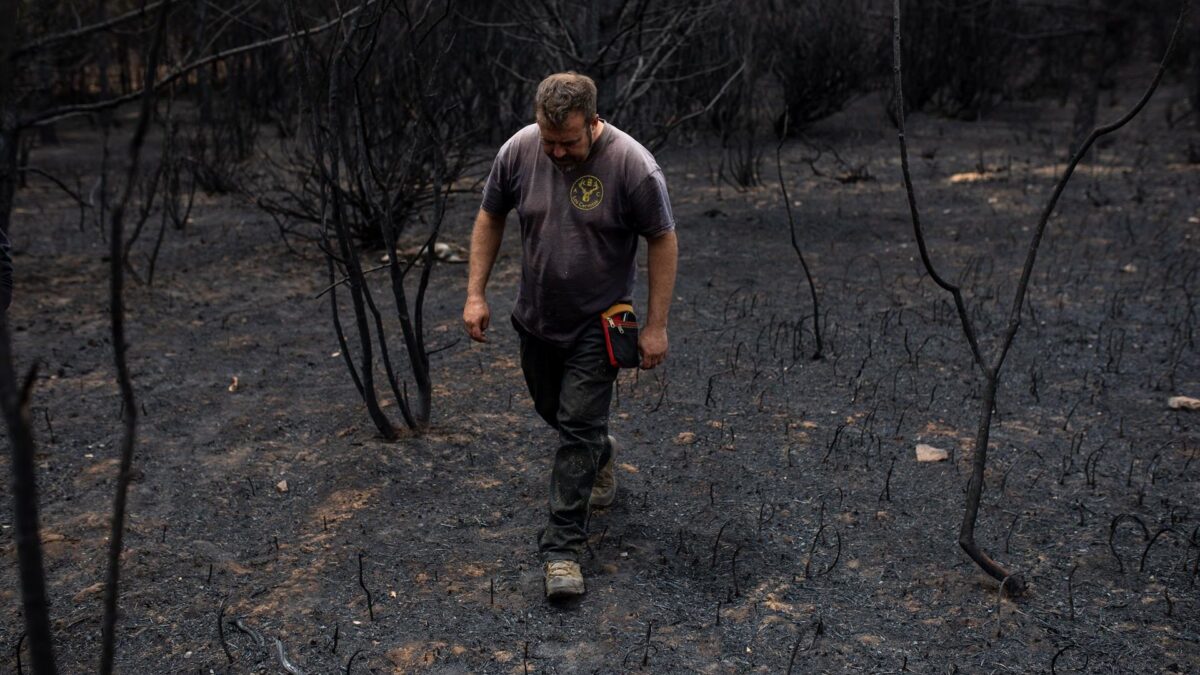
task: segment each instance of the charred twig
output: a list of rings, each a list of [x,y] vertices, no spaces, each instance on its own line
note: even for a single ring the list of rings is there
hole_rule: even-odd
[[[738,582],[736,564],[738,555],[742,547],[739,544],[735,549],[731,559],[731,575],[733,582],[733,591],[735,597],[740,597],[740,590]]]
[[[24,675],[21,653],[23,645],[27,635],[24,631],[19,638],[15,648],[15,658],[17,669],[17,675]]]
[[[108,572],[105,585],[101,651],[99,671],[102,675],[111,675],[113,666],[121,558],[125,528],[125,513],[128,490],[132,477],[132,462],[136,437],[137,411],[131,377],[128,369],[125,329],[124,284],[125,258],[123,218],[131,197],[141,157],[141,150],[152,118],[155,89],[147,86],[141,95],[140,113],[130,146],[130,160],[123,194],[111,213],[110,252],[110,289],[111,335],[116,373],[124,412],[119,465],[111,524],[108,558]],[[169,2],[161,8],[157,27],[148,51],[144,76],[151,79],[156,74],[167,21]]]
[[[835,527],[829,524],[823,524],[818,529],[811,543],[808,555],[805,562],[804,573],[804,579],[810,579],[819,577],[830,573],[836,566],[840,559],[840,555],[842,551],[842,539],[840,535],[840,531]],[[814,574],[811,570],[811,565],[817,544],[823,534],[827,528],[831,528],[836,538],[836,551],[834,559],[823,571]]]
[[[1079,565],[1074,564],[1069,572],[1067,579],[1068,591],[1069,617],[1072,622],[1075,618],[1075,611],[1073,591],[1073,577]]]
[[[885,483],[884,490],[880,493],[879,501],[891,501],[890,492],[890,481],[897,458],[893,455],[885,478]]]
[[[359,584],[366,596],[368,610],[370,620],[374,622],[375,618],[373,612],[373,602],[372,595],[368,589],[364,581],[363,564],[364,552],[358,552],[358,580]]]
[[[288,673],[292,675],[303,675],[303,671],[288,659],[283,642],[278,638],[274,639],[275,654],[282,668]]]
[[[222,599],[218,612],[217,621],[218,635],[223,650],[227,658],[227,662],[230,667],[233,663],[234,659],[232,655],[225,635],[223,619],[228,600],[228,596]]]
[[[240,631],[249,636],[255,643],[258,647],[266,647],[266,642],[260,632],[250,627],[245,623],[244,618],[238,617],[234,622],[234,626]]]
[[[346,665],[344,669],[345,675],[350,675],[351,667],[353,663],[356,658],[363,650],[360,648],[353,653],[347,661]]]
[[[1009,548],[1011,537],[1015,529],[1015,527],[1019,519],[1020,515],[1014,515],[1013,519],[1007,531],[1005,539],[1005,544],[1004,549],[1006,554],[1009,553]]]
[[[714,541],[712,548],[712,554],[710,564],[710,568],[715,567],[716,560],[721,538],[723,532],[730,522],[731,521],[725,521],[719,529]]]
[[[1052,659],[1050,666],[1051,671],[1052,675],[1056,675],[1056,664],[1058,660],[1063,654],[1069,650],[1074,648],[1076,645],[1067,645],[1056,652]]]
[[[811,359],[818,360],[823,359],[823,345],[820,327],[820,312],[818,298],[813,278],[797,238],[795,221],[783,174],[781,158],[782,147],[787,135],[790,110],[785,110],[782,133],[776,148],[776,161],[779,184],[785,206],[788,219],[791,245],[797,256],[807,280],[813,305],[813,327],[815,338],[815,351]]]
[[[799,634],[791,652],[787,671],[787,675],[792,674],[795,661],[797,654],[801,652],[806,652],[812,649],[815,645],[817,639],[823,632],[823,620],[819,619],[811,625],[812,631],[812,639],[808,645],[804,649],[800,649],[800,644],[804,635],[803,633]]]
[[[761,536],[763,526],[773,520],[776,514],[776,505],[773,503],[769,503],[764,500],[760,505],[760,507],[757,519],[757,535]],[[763,516],[768,506],[770,507],[769,515]]]
[[[647,626],[646,634],[643,642],[629,650],[624,657],[622,663],[623,668],[628,666],[629,658],[635,654],[640,649],[642,653],[642,658],[640,664],[640,668],[645,668],[648,664],[651,653],[657,654],[659,648],[651,642],[653,620],[649,620]]]
[[[1150,550],[1161,535],[1168,533],[1172,534],[1176,536],[1180,536],[1178,532],[1171,528],[1166,527],[1159,530],[1150,538],[1145,547],[1142,554],[1139,565],[1139,572],[1144,572],[1147,557]]]
[[[1001,618],[1002,602],[1004,597],[1007,584],[1011,578],[1011,577],[1002,580],[997,592],[995,612],[996,616],[996,632],[995,636],[999,638],[1003,637],[1002,630]]]
[[[1141,529],[1144,540],[1150,540],[1150,535],[1148,529],[1143,521],[1136,515],[1126,513],[1115,516],[1110,524],[1110,531],[1108,543],[1111,553],[1118,563],[1118,573],[1124,574],[1124,569],[1123,562],[1114,545],[1114,539],[1117,528],[1121,522],[1128,520],[1137,523]]]

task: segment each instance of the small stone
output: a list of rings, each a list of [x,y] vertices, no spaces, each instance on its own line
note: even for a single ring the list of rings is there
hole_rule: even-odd
[[[1186,396],[1175,396],[1168,399],[1168,408],[1175,410],[1200,410],[1200,399]]]
[[[275,486],[276,490],[280,493],[287,493],[289,490],[289,486],[287,480],[280,480]]]
[[[696,435],[694,432],[686,431],[684,432],[680,432],[675,438],[674,443],[677,445],[690,445],[696,443]]]
[[[90,597],[98,595],[104,590],[105,584],[102,582],[97,582],[81,590],[73,597],[73,601],[77,604],[80,604],[88,600]]]
[[[916,457],[918,462],[938,462],[947,460],[950,457],[948,451],[925,444],[917,444],[916,449]]]

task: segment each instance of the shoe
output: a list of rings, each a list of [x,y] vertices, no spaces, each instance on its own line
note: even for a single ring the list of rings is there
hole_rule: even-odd
[[[610,448],[610,456],[608,462],[598,470],[590,497],[589,505],[594,508],[602,508],[610,506],[615,501],[616,487],[616,481],[614,469],[615,463],[615,456],[618,449],[618,445],[614,437],[610,435],[607,437]]]
[[[544,564],[545,593],[548,600],[558,600],[571,598],[583,595],[586,590],[580,566],[577,562],[566,560],[555,560]]]

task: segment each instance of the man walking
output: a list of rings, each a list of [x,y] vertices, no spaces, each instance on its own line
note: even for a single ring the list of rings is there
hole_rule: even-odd
[[[617,303],[632,301],[639,236],[647,240],[649,297],[638,341],[641,368],[650,369],[662,363],[668,352],[667,323],[677,264],[677,243],[664,175],[651,154],[633,138],[597,117],[595,82],[583,75],[570,72],[550,75],[537,88],[534,123],[520,130],[501,147],[487,180],[472,236],[467,297],[462,318],[471,339],[484,343],[491,318],[485,290],[502,239],[507,213],[516,207],[520,224],[523,256],[521,282],[511,321],[520,335],[522,368],[537,413],[558,431],[560,439],[550,481],[549,522],[538,538],[548,599],[579,596],[586,591],[578,560],[586,542],[588,509],[610,505],[617,491],[613,469],[616,443],[608,433],[608,416],[617,367],[610,362],[600,315]]]

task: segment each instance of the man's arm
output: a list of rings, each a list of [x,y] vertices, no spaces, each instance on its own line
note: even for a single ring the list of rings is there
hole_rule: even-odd
[[[669,231],[653,239],[648,239],[648,308],[646,321],[639,337],[639,350],[642,358],[641,367],[645,369],[651,369],[664,362],[668,349],[667,327],[670,305],[672,300],[677,268],[678,246],[675,231]]]
[[[486,287],[501,244],[505,225],[505,217],[492,214],[481,208],[478,213],[473,228],[469,258],[469,275],[466,300],[463,313],[464,327],[473,341],[484,342],[488,341],[485,334],[490,322],[490,310],[486,298]]]

